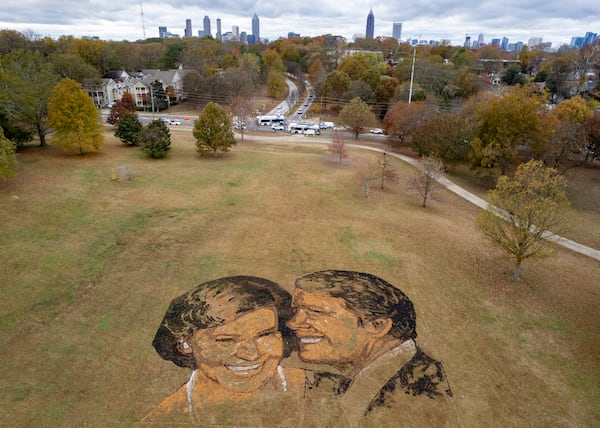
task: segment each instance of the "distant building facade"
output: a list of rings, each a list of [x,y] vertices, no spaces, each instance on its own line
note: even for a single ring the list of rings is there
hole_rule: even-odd
[[[402,23],[398,23],[396,21],[393,25],[392,37],[397,40],[400,41],[401,39],[402,27]]]
[[[205,36],[212,37],[211,28],[210,20],[208,16],[205,16],[203,20],[203,35]]]
[[[254,39],[254,42],[259,42],[260,40],[260,23],[259,18],[256,13],[255,13],[252,18],[252,35]]]
[[[221,40],[222,38],[221,19],[219,18],[217,18],[216,21],[217,30],[216,35],[216,39]]]
[[[189,38],[187,37],[192,37],[192,24],[191,19],[186,19],[186,25],[184,31],[184,37]]]
[[[367,18],[366,29],[366,33],[365,35],[366,39],[373,39],[374,37],[374,25],[375,27],[374,19],[374,15],[371,8]]]

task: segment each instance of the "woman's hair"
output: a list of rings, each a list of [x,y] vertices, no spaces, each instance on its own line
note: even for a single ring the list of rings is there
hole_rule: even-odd
[[[224,324],[226,320],[218,316],[220,310],[227,306],[233,309],[232,313],[239,315],[259,309],[273,307],[277,310],[278,318],[278,326],[283,338],[284,346],[284,357],[289,355],[297,346],[295,337],[285,324],[291,317],[291,295],[277,284],[264,278],[245,276],[234,276],[214,280],[201,284],[182,295],[172,300],[156,333],[152,345],[160,356],[164,359],[172,362],[179,366],[196,369],[196,363],[192,354],[184,354],[180,352],[181,342],[187,340],[193,335],[194,331],[218,326]]]

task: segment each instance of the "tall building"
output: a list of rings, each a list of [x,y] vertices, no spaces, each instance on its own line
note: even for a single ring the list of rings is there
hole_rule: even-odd
[[[260,24],[259,19],[256,13],[255,13],[252,18],[252,34],[254,37],[255,42],[256,42],[260,41]]]
[[[216,22],[217,28],[216,39],[220,40],[222,39],[221,24],[221,19],[219,18],[217,18]]]
[[[367,20],[366,29],[366,33],[365,35],[366,39],[373,39],[374,37],[374,17],[373,13],[371,9],[368,15]]]
[[[466,48],[470,48],[471,46],[471,36],[467,35],[465,37],[464,47]]]
[[[501,42],[500,49],[504,51],[508,51],[509,40],[507,37],[503,37]]]
[[[184,32],[184,37],[192,37],[192,26],[191,19],[186,19],[186,24]]]
[[[402,27],[402,23],[396,23],[396,21],[393,25],[392,37],[397,40],[400,41],[401,37]]]
[[[234,40],[239,40],[239,34],[240,34],[239,30],[239,26],[232,26],[232,35],[233,33]]]
[[[543,39],[539,37],[531,37],[528,41],[528,47],[531,48],[541,45]]]
[[[211,27],[210,20],[208,16],[205,16],[203,20],[203,26],[204,30],[203,32],[205,37],[209,37],[212,36],[211,31]]]
[[[166,38],[167,38],[168,31],[166,26],[160,26],[158,27],[159,33],[159,38],[163,39]]]

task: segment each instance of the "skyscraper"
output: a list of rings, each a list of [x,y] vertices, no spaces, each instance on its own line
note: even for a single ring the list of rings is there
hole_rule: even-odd
[[[256,13],[255,13],[252,19],[252,34],[254,37],[255,42],[259,42],[260,38],[260,24],[259,19]]]
[[[393,28],[392,37],[399,41],[401,38],[402,27],[402,23],[395,23],[397,22],[393,23]]]
[[[217,28],[216,39],[220,40],[222,39],[221,24],[221,19],[219,18],[217,18],[216,22]]]
[[[167,35],[168,31],[166,26],[160,26],[158,27],[159,31],[159,36],[161,39],[166,38],[167,38]]]
[[[184,32],[184,37],[192,37],[192,26],[191,19],[186,19],[186,24]]]
[[[374,16],[371,8],[367,18],[366,31],[366,36],[365,34],[366,39],[373,39],[374,37]]]
[[[211,31],[211,29],[210,20],[208,16],[205,16],[203,20],[204,35],[205,37],[209,37],[212,36]]]

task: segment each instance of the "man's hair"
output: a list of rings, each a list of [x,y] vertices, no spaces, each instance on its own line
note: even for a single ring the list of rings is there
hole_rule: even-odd
[[[296,278],[295,287],[310,292],[325,292],[333,297],[343,299],[347,308],[353,311],[362,319],[370,321],[380,318],[388,318],[392,320],[392,327],[388,335],[404,340],[417,338],[416,327],[416,314],[412,303],[408,297],[400,290],[381,278],[367,273],[337,270],[326,270],[312,273]]]
[[[226,321],[217,315],[218,309],[224,305],[231,307],[236,316],[262,308],[276,308],[278,316],[279,330],[282,334],[284,345],[284,356],[288,356],[296,346],[294,335],[285,324],[291,318],[291,295],[277,284],[264,278],[245,276],[235,276],[218,279],[201,284],[180,296],[172,300],[156,333],[152,344],[159,355],[164,359],[172,362],[179,366],[197,369],[194,357],[190,354],[182,354],[179,349],[181,342],[187,340],[195,331],[223,325]]]

